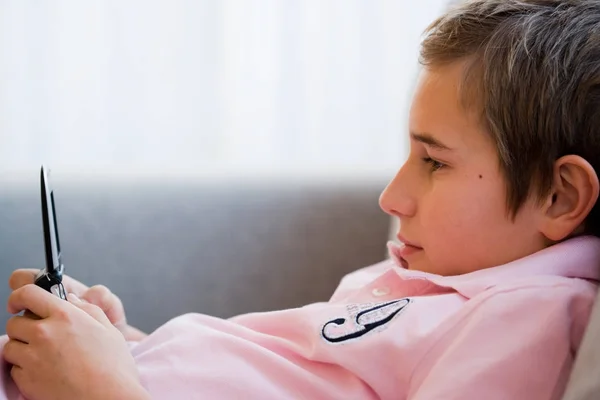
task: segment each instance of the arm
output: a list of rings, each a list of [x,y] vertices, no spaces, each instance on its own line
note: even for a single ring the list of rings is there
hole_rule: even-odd
[[[429,350],[413,374],[408,399],[413,400],[432,400],[436,399],[455,400],[470,398],[493,400],[525,400],[559,399],[564,389],[573,361],[573,349],[578,346],[583,328],[587,321],[595,292],[585,283],[518,289],[496,294],[476,304],[467,316],[450,327]]]

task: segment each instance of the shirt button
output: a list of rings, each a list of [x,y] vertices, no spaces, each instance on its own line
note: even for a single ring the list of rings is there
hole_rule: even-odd
[[[390,292],[390,291],[389,287],[382,287],[380,288],[376,288],[372,290],[372,292],[373,296],[378,297],[380,297],[388,295]]]

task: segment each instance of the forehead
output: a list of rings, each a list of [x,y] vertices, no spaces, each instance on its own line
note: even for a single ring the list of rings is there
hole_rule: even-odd
[[[426,132],[453,148],[472,151],[487,150],[492,143],[491,137],[484,128],[476,111],[477,107],[467,107],[463,97],[465,94],[463,86],[466,63],[458,62],[442,66],[424,68],[420,74],[418,84],[412,101],[409,122],[410,132]]]

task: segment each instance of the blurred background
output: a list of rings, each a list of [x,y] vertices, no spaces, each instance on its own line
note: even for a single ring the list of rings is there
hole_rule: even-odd
[[[106,283],[123,298],[134,322],[149,330],[174,314],[191,310],[226,316],[242,312],[294,306],[328,298],[343,274],[383,258],[390,220],[376,206],[379,193],[401,164],[406,152],[406,116],[418,69],[417,57],[422,30],[444,9],[445,0],[116,0],[94,1],[64,0],[0,0],[0,280],[5,281],[14,267],[41,267],[43,262],[38,173],[41,162],[50,166],[56,194],[59,225],[67,272],[87,283]]]
[[[418,47],[422,31],[442,9],[443,0],[179,0],[167,1],[111,0],[88,2],[73,0],[1,0],[0,11],[0,171],[28,170],[44,161],[56,171],[84,170],[168,170],[209,174],[223,173],[244,175],[315,172],[322,174],[388,174],[397,168],[403,153],[404,118],[417,69]]]

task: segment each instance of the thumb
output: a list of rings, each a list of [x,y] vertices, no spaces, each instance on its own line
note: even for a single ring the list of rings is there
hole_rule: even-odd
[[[73,293],[69,293],[67,296],[67,300],[72,304],[78,308],[82,310],[93,318],[97,321],[106,326],[112,326],[112,324],[102,310],[102,309],[95,305],[82,300]]]

